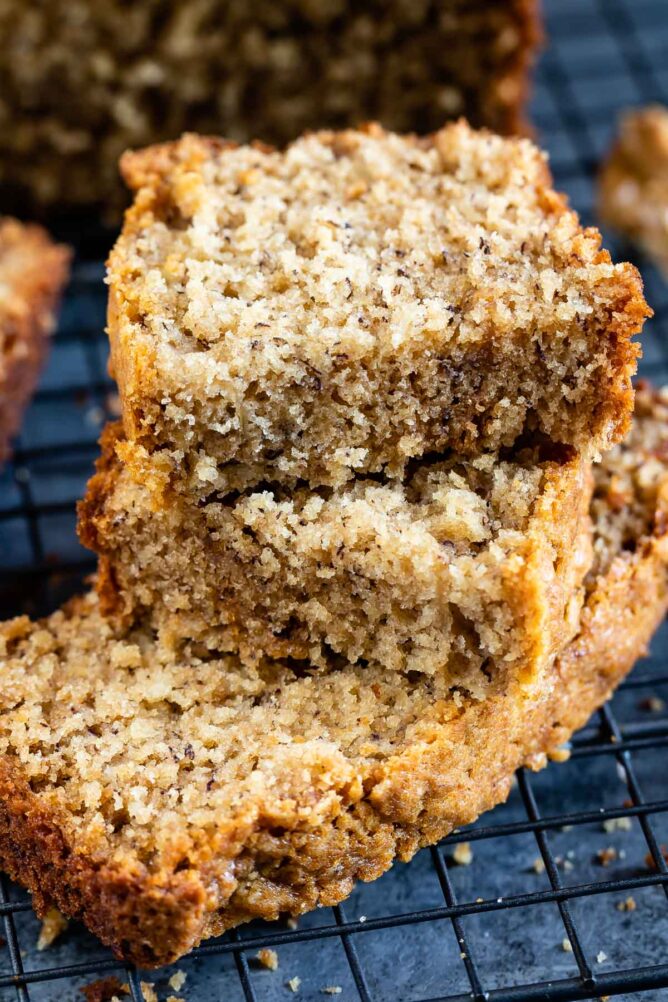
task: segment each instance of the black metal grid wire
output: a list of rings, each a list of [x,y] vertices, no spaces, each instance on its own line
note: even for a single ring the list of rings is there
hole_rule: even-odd
[[[345,904],[304,917],[297,926],[257,923],[202,946],[177,966],[188,974],[184,998],[257,1001],[323,999],[325,987],[341,987],[338,998],[363,1002],[549,1002],[610,997],[668,1000],[668,869],[664,842],[668,842],[668,719],[657,696],[668,699],[668,635],[662,630],[649,658],[574,740],[570,762],[535,776],[523,770],[507,804],[371,885],[359,887]],[[12,463],[0,474],[0,615],[45,614],[78,587],[94,563],[76,541],[74,505],[92,468],[100,426],[116,412],[115,390],[106,373],[103,267],[99,260],[80,259],[75,267],[48,368],[23,429]],[[594,222],[593,180],[621,108],[668,99],[668,0],[544,0],[549,43],[537,72],[534,116],[541,142],[549,149],[558,187],[567,191],[586,222]],[[143,975],[117,961],[83,930],[73,929],[46,953],[35,953],[36,924],[28,896],[0,877],[0,908],[5,942],[0,952],[0,1000],[75,999],[82,985],[112,973],[127,983],[132,1000],[142,1000],[141,979],[150,980],[166,998],[170,971]],[[639,261],[656,315],[647,332],[642,373],[658,383],[668,382],[668,287],[647,261]],[[278,972],[260,971],[253,958],[260,946],[277,949],[281,965]],[[469,842],[474,859],[469,867],[453,866],[452,852],[458,842]],[[297,974],[303,981],[294,997],[285,982]],[[616,253],[633,256],[631,248],[617,247]]]

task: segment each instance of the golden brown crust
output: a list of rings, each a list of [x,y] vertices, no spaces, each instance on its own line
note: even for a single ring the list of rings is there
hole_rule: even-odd
[[[61,910],[69,917],[79,919],[104,942],[111,944],[119,955],[132,956],[138,964],[159,965],[190,950],[200,940],[206,896],[203,888],[177,873],[166,884],[154,879],[140,865],[135,873],[71,851],[57,814],[43,805],[34,795],[25,780],[6,761],[0,761],[0,834],[3,840],[0,855],[3,870],[31,890],[36,912],[42,917],[53,902],[59,901]],[[167,950],[160,946],[169,942]]]
[[[70,253],[67,248],[54,244],[40,227],[22,224],[12,219],[1,219],[0,224],[0,463],[8,457],[11,439],[19,427],[23,411],[34,390],[48,346],[48,339],[53,323],[53,315],[63,286],[67,278]]]
[[[466,825],[507,797],[515,770],[523,764],[537,770],[601,706],[643,653],[668,606],[668,539],[665,535],[645,540],[633,561],[617,560],[593,594],[583,616],[581,633],[555,664],[555,686],[547,701],[526,703],[506,693],[475,705],[447,724],[429,747],[407,750],[375,777],[367,799],[330,825],[303,837],[286,836],[277,838],[260,831],[250,842],[237,865],[248,867],[227,907],[210,919],[207,934],[215,935],[232,925],[258,917],[274,919],[283,911],[304,911],[319,904],[333,905],[349,894],[355,879],[371,880],[383,873],[395,855],[406,861],[422,846],[434,843],[456,828]]]

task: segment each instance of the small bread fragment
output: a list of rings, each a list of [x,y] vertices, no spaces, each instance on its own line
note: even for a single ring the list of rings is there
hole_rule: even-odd
[[[70,253],[66,247],[54,244],[44,230],[37,226],[23,224],[10,218],[0,218],[0,463],[8,457],[11,439],[19,427],[24,409],[34,390],[48,347],[48,339],[54,324],[54,314],[61,291],[67,279]]]
[[[595,229],[583,229],[563,197],[554,192],[544,156],[527,140],[503,139],[458,122],[425,139],[394,134],[372,125],[360,130],[307,134],[282,152],[191,135],[172,143],[125,155],[122,168],[136,198],[109,261],[109,327],[113,369],[119,385],[125,431],[129,439],[172,458],[188,491],[199,497],[270,483],[337,486],[362,473],[402,479],[409,460],[449,450],[469,456],[510,446],[527,430],[536,430],[591,457],[620,439],[629,428],[637,347],[632,341],[648,313],[638,272],[629,264],[613,264]]]
[[[658,104],[632,110],[623,117],[616,140],[599,178],[599,209],[602,220],[639,245],[668,276],[668,109]]]
[[[588,577],[579,633],[553,667],[552,691],[531,696],[519,685],[499,687],[483,700],[469,699],[439,676],[412,678],[378,668],[335,664],[315,676],[290,662],[264,661],[251,667],[195,644],[170,644],[143,625],[117,632],[100,613],[94,592],[37,624],[22,616],[3,625],[0,634],[0,864],[12,877],[27,886],[41,915],[55,904],[64,914],[81,920],[120,956],[146,967],[174,961],[201,940],[254,917],[272,918],[342,901],[357,880],[377,878],[397,858],[406,859],[505,798],[519,764],[541,766],[600,705],[643,652],[668,603],[668,393],[640,389],[633,433],[598,466],[593,504],[595,565]]]

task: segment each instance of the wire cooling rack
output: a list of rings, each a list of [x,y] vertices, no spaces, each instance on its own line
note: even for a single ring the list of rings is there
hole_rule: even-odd
[[[206,944],[175,966],[188,977],[178,992],[167,984],[175,969],[145,974],[123,966],[81,928],[72,926],[44,953],[35,949],[39,927],[26,894],[4,879],[0,883],[0,914],[5,929],[0,954],[0,1000],[82,1000],[81,988],[104,977],[117,976],[136,1002],[143,998],[141,980],[151,982],[161,999],[172,993],[194,1002],[268,1002],[338,998],[343,1002],[484,1002],[526,1002],[606,998],[668,1000],[668,768],[668,715],[668,632],[664,628],[654,642],[652,652],[613,699],[574,740],[571,761],[535,775],[520,773],[508,802],[472,826],[369,885],[360,885],[344,905],[303,916],[297,925],[256,923]],[[117,410],[114,389],[106,374],[103,267],[99,260],[79,259],[68,292],[49,365],[21,433],[13,462],[0,475],[0,615],[45,614],[77,589],[94,564],[75,538],[75,508],[92,468],[100,427]],[[668,98],[668,0],[545,0],[548,44],[537,73],[534,114],[541,141],[549,149],[558,186],[567,191],[586,222],[594,222],[592,180],[621,108]],[[668,287],[646,261],[639,261],[656,317],[647,329],[641,371],[658,383],[668,382]],[[277,950],[279,970],[264,970],[254,959],[259,947]],[[463,841],[471,850],[455,853],[469,865],[455,865],[454,853]],[[286,982],[301,979],[295,996]],[[617,255],[633,255],[629,248],[615,247]]]

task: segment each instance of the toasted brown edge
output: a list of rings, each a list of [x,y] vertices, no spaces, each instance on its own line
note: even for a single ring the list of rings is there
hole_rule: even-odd
[[[63,287],[68,277],[71,252],[66,246],[55,244],[42,228],[33,224],[23,224],[8,217],[0,220],[0,241],[6,241],[10,248],[8,253],[19,253],[24,260],[5,303],[0,308],[0,356],[0,464],[9,457],[11,439],[19,427],[24,409],[34,390],[47,352],[54,313]]]

